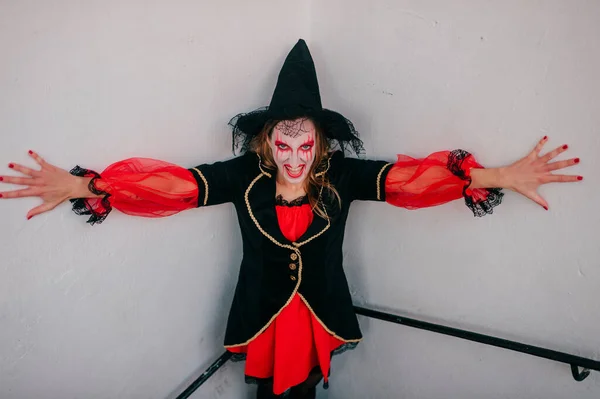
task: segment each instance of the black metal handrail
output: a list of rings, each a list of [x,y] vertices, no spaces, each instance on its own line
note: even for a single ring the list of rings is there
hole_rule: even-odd
[[[525,344],[464,330],[426,322],[382,312],[355,306],[356,313],[365,316],[398,324],[405,325],[434,332],[484,344],[511,350],[571,365],[572,375],[576,381],[583,381],[589,374],[591,370],[600,371],[600,362],[585,358],[565,353]],[[580,367],[584,368],[581,372],[577,369]]]
[[[195,380],[176,398],[179,399],[186,399],[190,396],[219,369],[232,357],[232,353],[228,351],[224,353]]]
[[[353,306],[357,314],[385,321],[434,332],[484,344],[511,350],[563,363],[570,365],[573,378],[577,381],[582,381],[589,376],[591,370],[600,371],[600,361],[598,361],[552,350],[486,335],[418,320],[360,307]],[[232,354],[226,351],[199,377],[175,399],[186,399],[211,376],[229,360]]]

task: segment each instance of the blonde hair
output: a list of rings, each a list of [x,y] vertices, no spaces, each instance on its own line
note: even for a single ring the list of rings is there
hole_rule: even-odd
[[[304,189],[307,195],[309,203],[311,207],[317,215],[325,219],[329,219],[322,200],[323,190],[326,190],[336,198],[339,205],[341,206],[341,199],[338,192],[329,181],[327,173],[318,173],[317,170],[320,166],[326,166],[328,162],[329,152],[329,145],[322,131],[318,125],[314,123],[316,136],[315,145],[315,158],[304,182]],[[250,144],[250,149],[261,157],[262,167],[277,172],[277,166],[274,160],[269,140],[274,128],[281,121],[275,120],[267,122],[260,133],[253,138]]]

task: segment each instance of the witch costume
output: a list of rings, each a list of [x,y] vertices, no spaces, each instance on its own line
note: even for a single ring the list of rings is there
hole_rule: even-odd
[[[228,320],[224,345],[235,357],[246,359],[245,374],[247,381],[267,383],[273,395],[288,394],[303,383],[316,370],[328,384],[331,354],[355,347],[362,337],[343,268],[342,247],[345,227],[351,203],[356,200],[386,202],[399,207],[414,209],[438,205],[461,198],[477,217],[488,214],[500,203],[503,195],[499,189],[470,189],[470,168],[482,168],[472,155],[462,150],[436,152],[420,160],[400,154],[394,163],[349,157],[351,151],[361,156],[362,144],[351,122],[340,114],[322,107],[315,67],[306,43],[300,39],[287,57],[282,68],[269,106],[249,113],[238,115],[232,119],[234,154],[237,149],[241,154],[226,161],[186,168],[154,159],[133,158],[114,163],[100,173],[77,167],[71,173],[80,176],[92,176],[88,189],[102,198],[72,200],[74,212],[90,216],[88,223],[101,223],[113,208],[131,215],[150,217],[164,217],[192,208],[231,203],[235,207],[242,236],[243,254],[238,281]],[[318,165],[317,174],[325,174],[340,196],[341,204],[324,191],[318,200],[327,217],[316,215],[305,196],[289,203],[276,195],[276,170],[267,169],[250,147],[251,140],[262,131],[267,122],[309,118],[323,131],[331,150],[325,160]]]

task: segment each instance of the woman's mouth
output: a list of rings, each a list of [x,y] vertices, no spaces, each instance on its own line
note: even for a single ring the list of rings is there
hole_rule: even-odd
[[[303,173],[305,166],[306,165],[302,165],[298,167],[294,168],[288,165],[284,165],[284,166],[289,177],[295,179],[295,178],[299,178]]]

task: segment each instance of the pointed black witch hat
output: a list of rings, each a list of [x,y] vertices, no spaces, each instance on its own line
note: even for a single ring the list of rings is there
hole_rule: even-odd
[[[318,82],[314,63],[305,41],[300,39],[289,53],[283,65],[269,106],[247,113],[236,115],[229,123],[233,130],[233,151],[245,152],[249,149],[251,140],[262,131],[266,123],[273,121],[291,120],[301,118],[309,118],[320,128],[327,139],[331,149],[339,148],[343,151],[350,150],[359,155],[364,151],[362,143],[352,123],[339,113],[325,109],[322,106]]]

